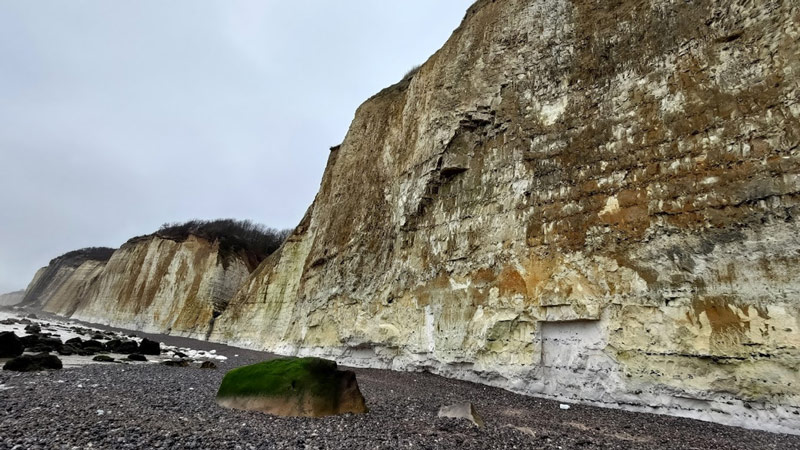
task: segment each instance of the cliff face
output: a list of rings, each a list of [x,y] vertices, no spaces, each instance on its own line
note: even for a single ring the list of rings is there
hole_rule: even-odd
[[[53,310],[74,311],[75,303],[85,297],[88,290],[92,287],[114,250],[109,248],[90,248],[70,252],[52,260],[47,266],[40,269],[26,289],[21,305],[49,311]]]
[[[11,292],[3,294],[0,294],[0,306],[12,306],[22,302],[25,293],[24,289],[19,291]]]
[[[74,256],[56,258],[46,267],[39,270],[28,288],[23,305],[60,315],[91,322],[144,331],[205,338],[213,323],[254,267],[254,257],[243,251],[221,250],[218,242],[190,235],[181,240],[167,239],[154,235],[133,239],[108,256],[107,261],[87,260]]]
[[[138,330],[204,338],[210,329],[213,320],[225,307],[227,303],[250,273],[251,269],[245,256],[236,254],[222,254],[218,244],[192,235],[183,241],[175,241],[153,236],[129,242],[114,254],[101,274],[91,295],[78,305],[71,317],[81,320]]]
[[[378,94],[360,107],[343,145],[332,150],[320,191],[308,214],[282,249],[262,264],[217,321],[210,338],[290,354],[331,356],[350,364],[433,371],[551,397],[695,417],[780,431],[800,430],[800,223],[800,58],[800,7],[791,2],[566,1],[479,0],[449,41],[413,77]]]

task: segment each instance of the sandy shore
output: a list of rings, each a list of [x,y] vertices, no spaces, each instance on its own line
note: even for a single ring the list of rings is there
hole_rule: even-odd
[[[723,426],[694,420],[574,405],[564,411],[557,402],[518,395],[494,388],[446,379],[428,374],[355,369],[360,387],[371,411],[367,414],[317,419],[280,418],[259,413],[225,410],[214,403],[215,393],[226,370],[274,357],[270,354],[183,338],[136,333],[174,346],[213,351],[229,359],[216,361],[220,369],[176,368],[155,364],[97,364],[39,373],[17,373],[0,370],[0,449],[167,449],[381,449],[385,448],[522,449],[630,449],[800,449],[800,436],[781,435]],[[465,401],[473,401],[487,426],[481,430],[463,420],[436,418],[440,406]]]

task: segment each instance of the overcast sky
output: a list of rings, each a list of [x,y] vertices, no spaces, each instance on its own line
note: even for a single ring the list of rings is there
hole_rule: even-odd
[[[409,68],[424,61],[443,44],[462,19],[472,0],[409,0],[390,2],[375,0],[169,0],[0,0],[0,293],[25,287],[37,269],[59,254],[87,246],[119,246],[130,237],[153,232],[164,222],[231,217],[251,220],[279,228],[295,227],[316,194],[330,147],[341,142],[358,105],[377,91],[399,80]]]

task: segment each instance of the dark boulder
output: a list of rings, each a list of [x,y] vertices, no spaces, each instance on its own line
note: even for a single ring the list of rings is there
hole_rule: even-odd
[[[168,360],[162,362],[163,365],[171,367],[187,367],[190,365],[190,361],[186,360]]]
[[[12,332],[2,332],[0,335],[0,358],[13,358],[22,355],[24,350],[24,346],[19,338]]]
[[[189,356],[179,351],[174,351],[173,354],[175,357],[182,358],[186,358]]]
[[[139,353],[146,355],[158,355],[161,353],[160,346],[160,342],[149,340],[151,339],[144,338],[141,342],[139,346]]]
[[[205,361],[201,364],[200,368],[203,369],[217,369],[217,367],[215,363],[211,361]]]
[[[27,348],[29,352],[35,352],[39,353],[46,352],[56,352],[62,348],[63,344],[61,340],[56,338],[46,337],[40,337],[36,343],[31,346]]]
[[[93,358],[93,361],[102,362],[114,362],[115,360],[114,358],[106,355],[98,355]]]
[[[140,354],[132,354],[128,355],[127,359],[133,361],[137,361],[142,362],[147,361],[147,359],[144,355]]]
[[[94,340],[90,340],[82,342],[81,347],[85,350],[96,352],[98,352],[106,350],[105,346],[101,342]]]
[[[36,323],[31,323],[33,324],[27,325],[24,329],[26,333],[33,334],[39,334],[41,331],[41,327],[40,325]]]
[[[40,336],[36,335],[29,335],[20,337],[21,342],[25,348],[31,348],[38,344],[39,340],[40,340]]]
[[[122,345],[122,341],[118,339],[113,339],[105,343],[105,347],[108,351],[117,353],[118,348]]]
[[[127,340],[116,339],[112,339],[105,344],[107,350],[114,353],[127,354],[138,353],[138,346],[136,342]]]
[[[82,345],[83,341],[78,338],[68,340],[57,352],[61,355],[66,356],[74,355],[87,356],[91,356],[98,352],[91,349],[84,349]]]
[[[70,356],[78,353],[79,349],[70,344],[65,344],[58,350],[57,351],[58,354],[64,356]]]
[[[4,370],[23,372],[41,371],[50,369],[55,370],[62,369],[63,365],[60,359],[54,355],[51,355],[47,353],[43,353],[35,355],[26,355],[20,356],[9,361],[3,366]]]
[[[122,341],[121,345],[116,349],[115,353],[126,354],[132,354],[138,352],[138,344],[134,341],[124,340],[126,341]]]

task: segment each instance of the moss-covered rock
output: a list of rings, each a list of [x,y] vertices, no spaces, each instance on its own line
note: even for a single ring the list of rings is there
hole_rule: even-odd
[[[227,373],[223,380],[217,395],[217,401],[220,406],[237,409],[262,411],[267,413],[284,416],[317,417],[348,413],[366,413],[367,409],[353,372],[339,370],[335,362],[317,358],[281,358],[235,369]]]

